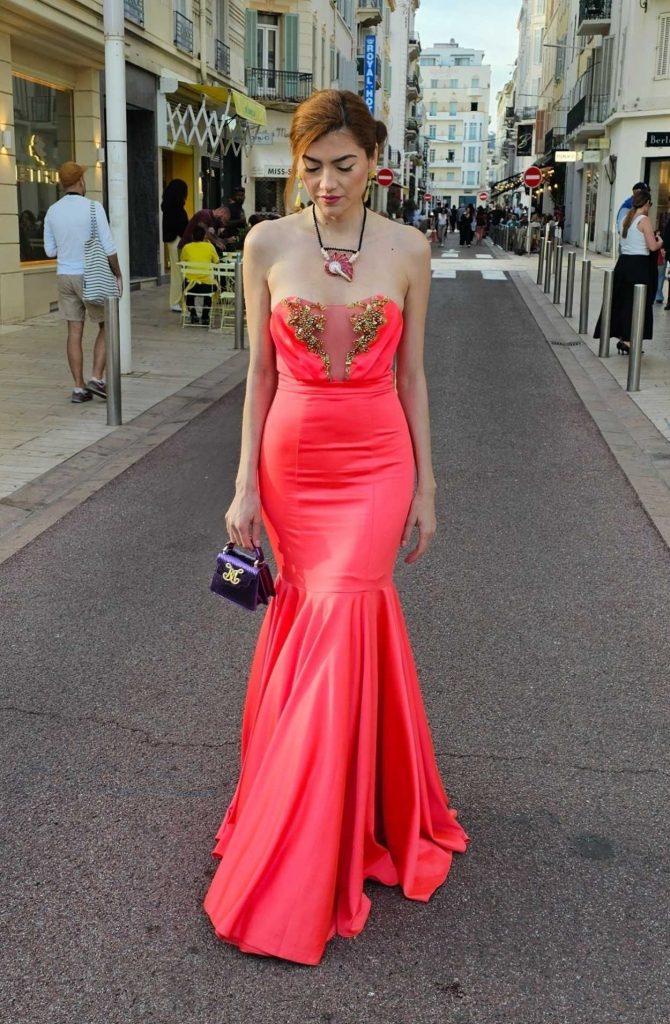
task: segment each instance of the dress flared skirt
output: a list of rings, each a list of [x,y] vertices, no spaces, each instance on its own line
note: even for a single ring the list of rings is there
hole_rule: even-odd
[[[307,964],[318,964],[327,941],[335,935],[352,937],[362,930],[371,906],[363,887],[365,878],[400,887],[408,898],[425,901],[446,878],[454,852],[465,852],[468,839],[449,806],[439,775],[402,611],[390,576],[411,498],[414,466],[406,421],[390,382],[361,387],[330,385],[328,390],[282,383],[266,421],[259,478],[265,521],[279,568],[277,591],[263,622],[252,668],[243,719],[241,772],[236,792],[216,837],[214,855],[221,859],[204,904],[218,936],[242,949]]]

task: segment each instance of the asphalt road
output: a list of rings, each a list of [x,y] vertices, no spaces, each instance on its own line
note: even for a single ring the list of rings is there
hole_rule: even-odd
[[[212,870],[212,839],[234,788],[245,677],[259,620],[211,596],[208,583],[236,468],[242,390],[230,394],[1,567],[2,783],[6,796],[3,866],[4,963],[0,975],[0,1019],[14,1024],[464,1024],[667,1024],[670,1014],[668,959],[668,701],[670,558],[511,284],[461,273],[434,285],[427,346],[441,529],[428,559],[397,572],[443,776],[473,843],[429,905],[412,904],[395,891],[372,884],[373,914],[360,938],[332,941],[319,968],[245,956],[216,940],[200,907]]]

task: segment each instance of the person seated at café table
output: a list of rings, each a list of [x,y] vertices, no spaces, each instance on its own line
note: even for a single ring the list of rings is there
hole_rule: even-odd
[[[196,272],[190,272],[185,274],[186,285],[184,291],[185,302],[190,314],[190,322],[195,325],[209,326],[210,321],[211,297],[216,287],[213,272],[204,267]],[[192,234],[193,240],[186,243],[181,250],[181,260],[187,262],[205,264],[219,264],[219,255],[216,248],[206,236],[205,226],[196,223]],[[200,318],[195,305],[195,295],[202,295],[202,313]]]

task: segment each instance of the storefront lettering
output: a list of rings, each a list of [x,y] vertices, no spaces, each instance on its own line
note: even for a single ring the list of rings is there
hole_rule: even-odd
[[[648,132],[646,136],[646,147],[670,147],[670,132]]]

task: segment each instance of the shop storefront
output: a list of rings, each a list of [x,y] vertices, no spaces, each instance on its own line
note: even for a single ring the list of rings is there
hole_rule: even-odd
[[[291,167],[291,159],[289,143],[290,115],[285,112],[269,109],[267,113],[267,124],[256,136],[254,147],[244,163],[244,170],[248,183],[247,187],[248,211],[263,213],[277,213],[282,215],[286,212],[284,194]]]
[[[5,60],[0,62],[0,118],[4,144],[0,150],[0,205],[2,228],[0,239],[0,322],[7,323],[50,312],[56,305],[55,260],[47,258],[44,248],[44,220],[48,209],[59,197],[58,168],[64,161],[73,159],[88,166],[87,185],[91,198],[102,199],[102,182],[99,68],[82,64],[75,66],[31,46],[29,40],[15,38],[0,31],[0,44]],[[81,60],[80,54],[72,53],[74,60]]]

